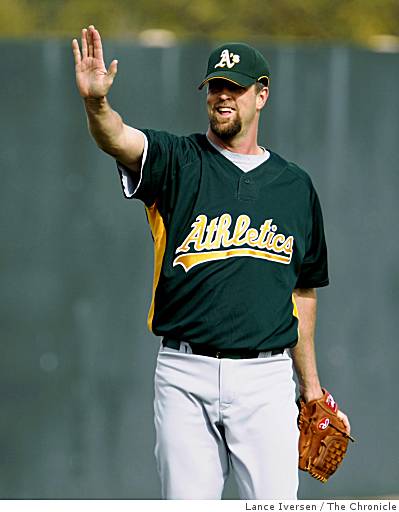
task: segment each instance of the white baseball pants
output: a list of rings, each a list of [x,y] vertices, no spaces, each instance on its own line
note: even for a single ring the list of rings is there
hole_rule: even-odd
[[[161,346],[158,356],[155,377],[155,395],[154,406],[156,437],[155,455],[164,499],[221,499],[224,485],[230,470],[233,472],[241,499],[296,499],[298,484],[298,431],[296,421],[298,411],[295,402],[295,385],[293,378],[292,361],[287,350],[283,354],[272,356],[266,352],[253,359],[220,359],[192,354],[188,344],[182,342],[180,350]]]

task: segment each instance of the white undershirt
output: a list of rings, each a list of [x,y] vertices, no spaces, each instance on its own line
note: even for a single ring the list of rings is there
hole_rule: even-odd
[[[232,152],[212,142],[207,135],[208,142],[224,156],[244,172],[248,172],[252,170],[268,160],[270,156],[269,151],[262,147],[263,153],[260,155],[244,154]]]

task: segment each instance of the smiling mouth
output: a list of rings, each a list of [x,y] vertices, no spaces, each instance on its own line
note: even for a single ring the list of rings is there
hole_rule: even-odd
[[[215,110],[221,115],[225,117],[227,117],[232,114],[236,110],[230,107],[216,107]]]

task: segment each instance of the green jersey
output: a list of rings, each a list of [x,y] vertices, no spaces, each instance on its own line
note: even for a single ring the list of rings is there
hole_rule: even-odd
[[[306,172],[271,151],[268,160],[246,174],[210,144],[204,134],[194,134],[187,137],[151,130],[142,130],[149,142],[141,175],[130,172],[129,179],[136,180],[137,186],[132,196],[144,203],[155,246],[153,297],[148,319],[149,328],[154,334],[192,343],[206,344],[217,349],[251,349],[261,351],[294,346],[297,341],[297,312],[292,293],[295,288],[321,287],[328,285],[327,254],[320,203],[310,178]],[[122,182],[130,171],[118,163]]]

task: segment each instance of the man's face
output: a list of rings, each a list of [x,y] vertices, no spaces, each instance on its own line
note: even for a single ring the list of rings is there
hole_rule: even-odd
[[[238,134],[250,124],[255,117],[257,110],[255,85],[245,88],[223,79],[211,79],[208,84],[207,107],[211,130],[221,139],[226,141],[230,140]]]

